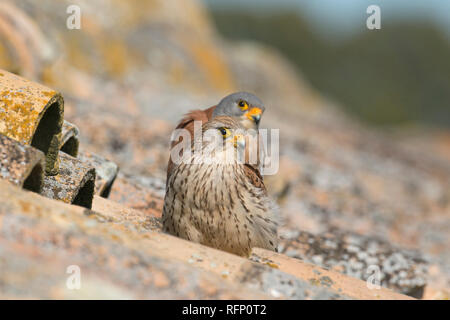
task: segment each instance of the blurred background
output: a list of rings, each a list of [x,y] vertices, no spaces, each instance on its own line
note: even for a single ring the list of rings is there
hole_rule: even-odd
[[[212,13],[212,17],[219,31],[228,39],[259,41],[275,47],[287,57],[314,87],[335,101],[348,112],[371,124],[382,125],[394,125],[418,123],[450,127],[450,2],[445,0],[433,0],[429,1],[413,0],[381,1],[359,0],[336,1],[330,0],[233,1],[205,0]],[[366,10],[373,3],[381,8],[381,30],[368,30],[366,26]]]

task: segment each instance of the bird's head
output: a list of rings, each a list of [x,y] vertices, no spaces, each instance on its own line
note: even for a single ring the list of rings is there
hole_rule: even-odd
[[[204,156],[209,156],[220,162],[232,162],[239,161],[241,158],[246,145],[245,132],[245,128],[235,119],[228,116],[219,116],[214,118],[203,125],[202,130],[202,148]]]
[[[244,128],[249,129],[258,129],[261,118],[265,110],[264,106],[260,99],[251,93],[243,92],[237,92],[227,96],[220,101],[213,113],[213,118],[219,116],[228,116],[237,119]]]

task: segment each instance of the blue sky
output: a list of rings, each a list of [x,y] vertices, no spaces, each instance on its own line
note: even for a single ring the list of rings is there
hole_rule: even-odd
[[[367,17],[366,10],[369,5],[376,4],[380,6],[381,10],[381,21],[391,21],[394,19],[408,19],[412,20],[427,19],[435,22],[440,27],[450,35],[450,0],[202,0],[207,4],[216,7],[240,7],[268,9],[269,10],[275,7],[282,7],[293,8],[302,13],[304,17],[308,19],[311,25],[315,27],[325,35],[348,35],[356,33],[365,28],[365,22]]]

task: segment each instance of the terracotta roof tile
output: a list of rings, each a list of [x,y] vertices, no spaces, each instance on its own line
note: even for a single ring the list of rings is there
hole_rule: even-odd
[[[149,215],[160,217],[162,213],[165,186],[163,181],[159,179],[142,176],[138,178],[134,176],[119,173],[119,174],[113,185],[111,190],[110,199],[130,208],[144,212]]]
[[[79,149],[79,129],[73,124],[65,120],[64,119],[62,130],[62,136],[59,147],[59,150],[73,157],[77,157]]]
[[[0,133],[16,140],[23,144],[32,146],[44,152],[46,156],[46,166],[45,170],[47,174],[56,174],[58,170],[57,162],[63,117],[64,108],[62,96],[55,91],[42,85],[27,80],[3,70],[0,70]]]
[[[45,157],[42,152],[32,147],[20,144],[20,143],[1,134],[0,135],[0,178],[7,180],[25,189],[39,193],[42,189],[44,175],[43,171],[45,167]]]
[[[420,298],[423,294],[424,288],[427,282],[427,271],[429,263],[420,252],[397,247],[384,240],[374,237],[359,235],[355,233],[336,230],[322,234],[314,235],[310,233],[294,229],[282,228],[280,232],[280,252],[290,257],[294,258],[345,274],[365,281],[376,273],[380,284],[384,287],[412,296]]]
[[[59,155],[61,161],[58,175],[52,176],[46,176],[41,194],[49,198],[60,200],[64,202],[82,206],[87,208],[91,208],[94,194],[95,184],[95,169],[85,163],[62,152]]]
[[[95,189],[95,194],[99,195],[106,198],[109,197],[110,192],[119,170],[118,166],[113,162],[99,155],[85,151],[83,151],[78,155],[78,159],[87,165],[95,168],[96,172]]]
[[[2,263],[2,271],[0,275],[0,296],[22,298],[48,298],[52,299],[73,298],[101,298],[174,299],[262,299],[271,297],[262,293],[234,282],[223,281],[221,277],[213,272],[206,272],[187,262],[174,259],[150,246],[148,238],[158,234],[139,235],[124,228],[119,224],[110,221],[92,211],[42,197],[36,194],[25,192],[7,182],[0,180],[0,193],[2,197],[0,209],[0,255]],[[81,271],[81,290],[71,290],[67,285],[69,266],[78,266]],[[177,243],[184,240],[176,239]]]
[[[345,276],[340,273],[321,268],[315,265],[306,262],[262,249],[256,248],[252,252],[252,260],[264,263],[279,270],[295,276],[319,287],[325,287],[333,290],[341,294],[355,299],[370,300],[413,300],[410,296],[403,295],[387,289],[383,287],[376,288],[370,287],[367,283],[356,278]]]

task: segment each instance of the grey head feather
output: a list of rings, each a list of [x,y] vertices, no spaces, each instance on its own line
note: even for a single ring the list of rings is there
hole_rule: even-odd
[[[221,100],[215,109],[213,113],[213,118],[217,116],[224,116],[239,117],[243,115],[246,111],[241,110],[237,104],[242,100],[246,101],[249,106],[249,110],[252,108],[257,107],[261,109],[264,113],[265,108],[261,100],[253,94],[246,92],[236,92],[225,97]]]

